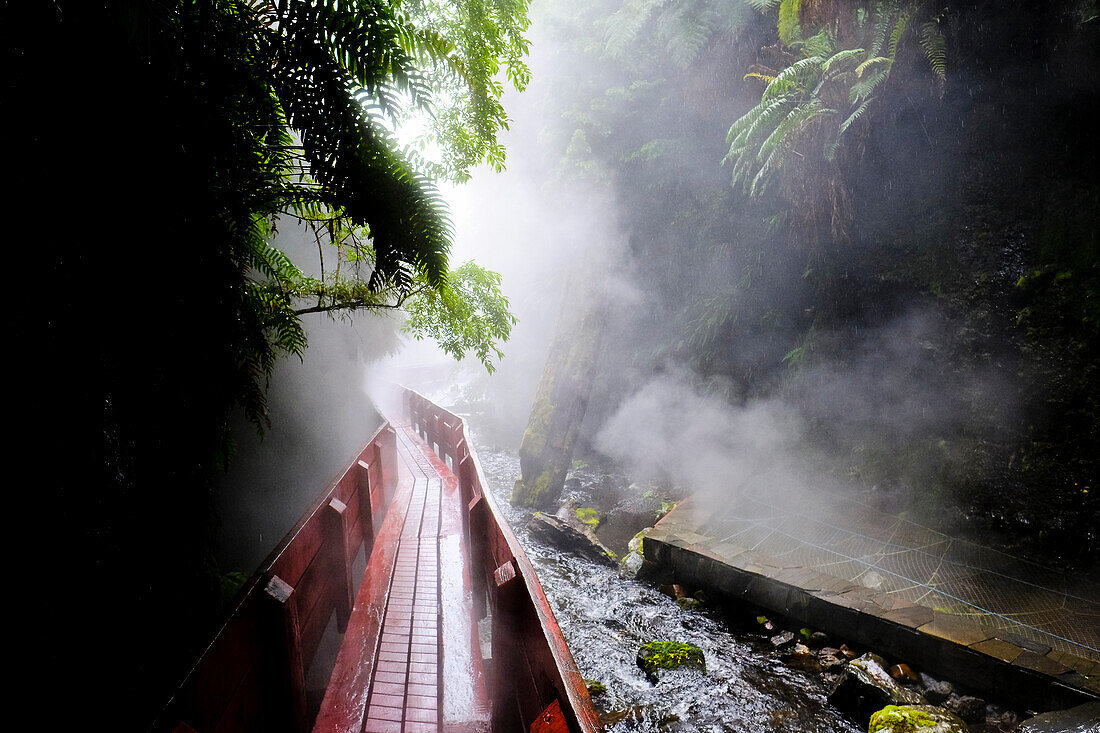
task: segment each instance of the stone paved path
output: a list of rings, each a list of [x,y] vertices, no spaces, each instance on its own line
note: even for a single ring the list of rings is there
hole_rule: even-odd
[[[834,622],[872,641],[900,646],[935,665],[980,667],[990,686],[1014,689],[1006,680],[1018,672],[1024,688],[1032,672],[1087,694],[1100,694],[1100,589],[1096,584],[1055,569],[948,536],[848,499],[741,492],[710,501],[697,497],[684,502],[658,524],[645,541],[646,556],[733,593],[793,616]],[[844,621],[841,610],[854,616]]]

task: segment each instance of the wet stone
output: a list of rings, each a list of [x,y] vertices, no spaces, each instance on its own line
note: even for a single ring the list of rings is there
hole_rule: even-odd
[[[785,663],[792,668],[804,671],[815,672],[820,671],[822,667],[816,654],[803,644],[797,643],[784,657]]]
[[[890,705],[873,714],[869,720],[868,733],[968,733],[968,728],[963,721],[948,711],[934,706],[926,705],[906,705],[900,706]]]
[[[950,682],[937,680],[925,674],[920,674],[919,677],[924,690],[924,696],[928,702],[937,705],[944,702],[954,694],[954,687]]]
[[[784,631],[770,638],[771,645],[777,649],[785,647],[791,644],[795,641],[795,633],[788,631]]]
[[[862,722],[866,722],[874,712],[888,705],[921,705],[926,702],[919,694],[903,688],[890,676],[886,669],[884,660],[877,655],[869,653],[849,662],[828,698],[830,703],[839,709],[848,713]]]
[[[1019,733],[1097,733],[1100,729],[1100,701],[1084,704],[1070,709],[1046,713],[1025,720],[1019,727]]]
[[[982,699],[971,696],[959,696],[955,695],[950,697],[944,704],[946,708],[957,715],[966,722],[971,723],[984,721],[986,714],[986,702]]]

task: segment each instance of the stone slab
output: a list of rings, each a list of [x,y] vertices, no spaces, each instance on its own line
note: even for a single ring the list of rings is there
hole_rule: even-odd
[[[971,648],[982,653],[993,657],[1005,662],[1012,662],[1024,651],[1012,643],[995,638],[979,642],[971,645]]]
[[[967,619],[938,611],[934,611],[934,620],[917,628],[919,631],[950,641],[963,646],[968,646],[989,639],[991,634],[983,629],[977,624]]]

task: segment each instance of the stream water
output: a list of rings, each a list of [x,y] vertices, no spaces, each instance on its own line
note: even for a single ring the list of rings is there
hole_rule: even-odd
[[[645,582],[620,578],[615,570],[557,550],[531,537],[525,528],[531,512],[511,507],[508,500],[514,480],[519,474],[519,461],[514,453],[482,449],[478,451],[493,495],[534,564],[583,676],[604,682],[608,692],[595,699],[610,732],[625,731],[771,733],[832,733],[861,730],[826,704],[824,685],[818,677],[791,669],[778,659],[763,637],[737,631],[721,617],[705,612],[683,610],[670,598]],[[639,646],[653,640],[687,641],[700,647],[706,655],[707,674],[687,670],[666,672],[656,685],[649,682],[634,661]]]

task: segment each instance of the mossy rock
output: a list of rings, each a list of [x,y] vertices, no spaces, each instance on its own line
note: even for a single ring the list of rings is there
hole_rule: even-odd
[[[590,696],[593,697],[598,697],[606,694],[607,689],[605,684],[598,680],[589,679],[585,678],[584,681]]]
[[[706,673],[705,658],[702,650],[697,646],[687,643],[668,641],[654,641],[643,645],[637,652],[636,662],[650,680],[656,682],[661,671],[683,667],[692,668]]]
[[[868,733],[968,733],[968,728],[962,720],[945,709],[927,705],[898,706],[890,705],[873,714],[869,724]]]

